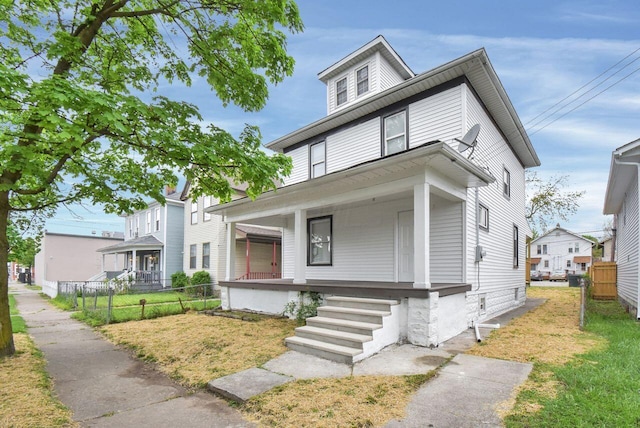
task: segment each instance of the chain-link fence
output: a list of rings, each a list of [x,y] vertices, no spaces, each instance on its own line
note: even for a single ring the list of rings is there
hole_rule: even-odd
[[[214,290],[213,283],[194,285],[176,288],[166,288],[151,290],[141,290],[129,287],[118,287],[118,285],[99,281],[60,281],[58,285],[58,300],[66,301],[67,306],[82,312],[75,318],[80,318],[92,325],[99,325],[141,319],[155,318],[163,316],[185,313],[191,310],[199,311],[219,306],[219,291]]]

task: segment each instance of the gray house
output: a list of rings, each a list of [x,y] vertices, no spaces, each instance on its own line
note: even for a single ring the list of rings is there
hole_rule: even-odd
[[[170,279],[172,274],[182,270],[184,231],[183,225],[184,219],[184,203],[180,198],[180,193],[171,188],[166,188],[166,202],[164,206],[155,201],[149,204],[145,210],[141,210],[125,217],[125,242],[99,249],[103,256],[112,254],[121,255],[124,259],[124,269],[133,273],[137,283],[170,286]],[[107,272],[107,277],[114,277],[115,272]]]

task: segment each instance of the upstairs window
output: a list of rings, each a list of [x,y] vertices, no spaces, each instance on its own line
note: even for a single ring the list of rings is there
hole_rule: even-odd
[[[478,223],[479,227],[483,229],[488,230],[489,228],[489,209],[485,206],[481,204],[479,204]]]
[[[331,245],[332,235],[332,216],[308,219],[308,265],[324,265],[329,266],[332,262],[332,249]]]
[[[322,142],[311,145],[310,150],[310,166],[311,178],[314,178],[322,176],[326,174],[326,147],[325,142]]]
[[[384,119],[383,133],[384,137],[384,155],[389,155],[403,151],[407,149],[406,126],[406,111],[402,111],[386,117]]]
[[[136,215],[135,220],[135,237],[138,237],[139,235],[140,223],[140,219],[139,215]]]
[[[204,196],[203,199],[203,222],[206,222],[211,220],[211,214],[207,212],[204,212],[204,210],[212,205],[212,197],[210,196]]]
[[[129,221],[129,237],[133,237],[134,235],[134,222],[133,218],[130,218]]]
[[[160,209],[158,206],[155,210],[155,230],[156,232],[160,230]]]
[[[197,213],[198,209],[198,205],[197,200],[193,200],[191,204],[191,224],[197,224],[198,222],[198,215]]]
[[[152,214],[151,211],[147,211],[146,214],[146,234],[151,233],[151,218]]]
[[[510,182],[510,172],[505,168],[503,171],[503,193],[505,197],[510,198],[510,187],[511,189]]]
[[[368,67],[369,66],[365,66],[356,71],[357,92],[357,96],[367,93],[369,90]]]
[[[347,78],[345,77],[336,82],[336,105],[339,106],[347,102],[348,97],[347,96]]]
[[[538,255],[542,254],[542,247],[541,245],[537,245],[537,253]]]
[[[579,243],[576,243],[575,246],[575,253],[578,253],[579,251]]]

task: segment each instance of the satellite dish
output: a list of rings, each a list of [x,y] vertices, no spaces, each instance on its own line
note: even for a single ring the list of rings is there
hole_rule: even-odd
[[[462,153],[471,148],[473,150],[469,154],[470,157],[476,146],[477,142],[477,138],[480,131],[480,124],[476,124],[469,129],[465,135],[461,139],[455,138],[454,140],[459,142],[458,149],[459,152]]]

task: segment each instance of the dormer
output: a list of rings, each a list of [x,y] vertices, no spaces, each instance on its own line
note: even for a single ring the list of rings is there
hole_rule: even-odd
[[[415,76],[412,71],[389,44],[384,37],[380,35],[365,45],[318,74],[318,78],[327,85],[327,115],[332,113],[372,95],[383,91]]]

